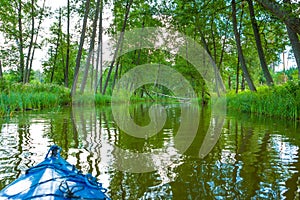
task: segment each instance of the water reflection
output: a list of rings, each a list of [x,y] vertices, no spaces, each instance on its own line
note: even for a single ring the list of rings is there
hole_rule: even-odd
[[[109,190],[109,195],[114,199],[251,199],[278,199],[285,198],[290,199],[299,198],[300,188],[300,123],[246,115],[229,114],[223,127],[221,136],[210,153],[204,159],[199,158],[199,151],[202,146],[211,121],[210,111],[205,109],[201,110],[198,133],[184,155],[178,154],[175,149],[174,138],[179,127],[181,111],[179,105],[166,105],[168,117],[164,127],[158,134],[146,139],[133,137],[122,132],[115,124],[112,113],[109,107],[102,107],[92,111],[85,107],[84,112],[75,112],[69,108],[55,113],[49,112],[29,113],[21,114],[10,119],[0,119],[1,132],[0,137],[0,189],[16,178],[29,167],[43,160],[49,146],[55,143],[63,148],[62,156],[85,173],[89,172],[98,177]],[[155,148],[168,147],[173,153],[173,163],[169,166],[153,172],[141,173],[134,173],[119,171],[116,167],[115,146],[132,151],[150,151]],[[136,123],[140,125],[149,124],[148,105],[142,104],[137,104],[132,106],[130,111]]]

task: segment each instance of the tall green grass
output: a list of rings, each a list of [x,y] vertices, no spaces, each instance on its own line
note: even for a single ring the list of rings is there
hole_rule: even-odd
[[[270,116],[274,116],[293,119],[300,119],[300,82],[292,82],[292,81],[283,85],[270,87],[260,87],[257,92],[246,91],[236,94],[232,92],[227,95],[227,101],[228,109],[238,110],[242,112],[256,113]]]
[[[16,83],[10,84],[5,86],[1,91],[0,96],[0,116],[13,114],[16,111],[22,111],[34,109],[39,109],[59,107],[59,106],[69,104],[71,101],[70,95],[70,91],[64,87],[52,84],[23,84]]]

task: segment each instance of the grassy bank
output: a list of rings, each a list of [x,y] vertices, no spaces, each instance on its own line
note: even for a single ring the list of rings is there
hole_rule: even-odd
[[[85,104],[106,105],[110,104],[112,99],[110,95],[95,94],[97,95],[86,93],[82,95],[78,94],[72,99],[70,95],[70,89],[65,88],[65,87],[53,84],[32,84],[10,83],[0,82],[0,116],[12,115],[16,112],[22,112],[28,110],[38,110],[50,108],[56,109],[61,106],[68,105],[72,105],[72,103]],[[134,96],[130,98],[131,103],[144,102],[153,102],[153,100],[160,102],[166,102],[170,103],[178,101],[173,99],[162,97],[155,97],[155,99],[148,97],[140,97]],[[116,99],[115,100],[121,103],[124,103],[124,98]]]
[[[7,115],[11,115],[17,111],[22,111],[36,109],[52,108],[56,108],[63,105],[69,104],[71,101],[70,95],[70,91],[64,87],[51,84],[24,84],[15,83],[3,86],[2,85],[0,96],[0,116]]]
[[[237,94],[233,93],[230,93],[227,95],[228,109],[241,111],[242,112],[254,113],[285,118],[296,119],[300,119],[300,83],[294,82],[289,82],[283,85],[270,87],[260,87],[257,92],[244,91]]]
[[[289,82],[283,85],[270,87],[260,87],[257,92],[244,91],[237,94],[233,92],[228,93],[227,98],[227,105],[228,109],[242,112],[262,114],[268,116],[273,116],[294,119],[300,119],[300,83],[293,82]],[[1,89],[0,98],[0,116],[11,115],[15,112],[36,109],[53,108],[57,108],[61,106],[72,104],[72,99],[70,96],[70,89],[64,88],[66,87],[50,84],[15,84],[0,84]],[[98,94],[94,95],[83,94],[85,95],[78,95],[76,101],[79,103],[86,103],[90,102],[99,105],[111,104],[111,96]],[[164,103],[177,103],[179,102],[175,99],[160,97],[155,97],[155,101]],[[144,98],[136,97],[131,97],[131,102],[151,102],[154,100],[149,97]],[[123,102],[122,98],[119,102]]]

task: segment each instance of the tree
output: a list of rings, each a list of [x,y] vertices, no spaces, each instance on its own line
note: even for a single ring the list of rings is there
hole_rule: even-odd
[[[70,0],[67,0],[67,47],[66,60],[66,64],[64,74],[64,83],[65,87],[68,87],[69,83],[69,65],[70,61],[69,63],[70,57]]]
[[[258,2],[266,9],[270,11],[273,15],[277,17],[281,20],[289,27],[297,33],[300,34],[300,18],[295,16],[293,12],[294,11],[288,11],[285,6],[280,5],[280,4],[275,1],[265,0],[255,0]]]
[[[103,64],[102,66],[103,58],[102,54],[103,44],[103,39],[102,41],[103,31],[102,21],[103,19],[102,15],[103,9],[103,0],[101,0],[100,5],[99,22],[98,27],[99,25],[98,38],[98,42],[97,47],[98,45],[97,52],[96,64],[95,81],[94,86],[95,90],[95,94],[97,92],[98,82],[98,74],[100,74],[99,85],[99,89],[101,94],[102,92],[102,78]],[[100,67],[100,72],[98,72],[98,70]]]
[[[247,68],[245,60],[242,49],[241,44],[240,36],[238,32],[237,26],[236,13],[236,4],[235,0],[232,0],[231,4],[232,6],[232,19],[233,27],[236,43],[238,54],[238,55],[245,78],[251,91],[256,91],[256,89],[254,85],[250,75]]]
[[[37,5],[37,0],[23,1],[14,1],[2,0],[0,3],[1,10],[0,15],[1,24],[0,25],[0,30],[4,36],[5,44],[10,44],[4,48],[9,50],[9,57],[14,56],[14,61],[13,65],[9,66],[9,70],[15,70],[18,74],[18,80],[15,81],[26,83],[30,81],[30,74],[32,66],[32,62],[34,58],[34,52],[38,45],[37,43],[39,30],[41,26],[42,21],[45,16],[45,0],[43,0],[43,7],[41,8]],[[37,16],[38,18],[38,25],[36,28],[37,22]],[[18,55],[15,55],[17,51]],[[8,60],[8,57],[4,58]],[[6,66],[6,61],[4,62]]]
[[[20,81],[24,80],[23,79],[24,73],[24,67],[25,63],[24,58],[24,52],[23,47],[24,49],[23,35],[22,18],[22,1],[20,0],[18,0],[18,10],[17,8],[18,14],[18,35],[16,39],[17,39],[18,47],[19,51],[20,65],[19,69],[20,75]]]
[[[271,86],[273,85],[273,80],[268,68],[265,58],[264,52],[261,41],[259,30],[259,28],[256,21],[255,16],[252,0],[247,0],[249,6],[249,10],[251,21],[252,26],[254,34],[256,45],[260,61],[261,67],[262,69],[268,85]]]
[[[119,49],[123,41],[122,41],[123,39],[126,26],[130,11],[130,8],[132,4],[133,0],[127,0],[126,7],[126,9],[123,23],[121,32],[118,39],[112,61],[110,65],[107,77],[105,83],[102,93],[103,94],[105,94],[111,74],[115,62],[118,54],[119,53]]]
[[[297,32],[293,29],[286,25],[287,32],[290,40],[290,43],[292,47],[294,54],[295,59],[298,67],[298,78],[300,81],[300,41]],[[284,0],[285,4],[286,2],[288,6],[289,4],[290,6],[291,2],[290,0]]]
[[[61,44],[60,45],[62,34],[61,28],[62,24],[61,19],[62,21],[62,13],[60,8],[59,11],[58,26],[56,30],[55,30],[57,35],[55,47],[55,52],[53,64],[51,72],[50,84],[51,83],[53,82],[54,74],[56,67],[57,59],[59,51]],[[52,54],[52,50],[51,48],[51,52]]]
[[[76,86],[78,78],[79,71],[81,60],[83,49],[84,42],[86,30],[88,17],[90,9],[90,0],[86,0],[85,5],[85,9],[82,28],[81,34],[79,47],[76,59],[76,64],[74,73],[73,82],[71,90],[71,96],[73,96],[75,94],[76,90]]]
[[[29,59],[30,56],[30,62],[28,72],[26,78],[26,82],[29,82],[30,80],[30,76],[34,57],[35,53],[35,49],[37,48],[37,42],[39,35],[39,31],[40,33],[41,26],[43,19],[45,11],[45,6],[46,0],[44,0],[43,3],[43,5],[39,13],[40,13],[39,18],[38,26],[36,32],[34,41],[33,45],[33,49],[31,55],[29,53],[28,55],[30,55],[27,59]]]
[[[293,50],[295,59],[298,67],[298,78],[300,81],[300,41],[298,36],[296,32],[288,26],[286,26],[288,35],[290,40],[291,45]]]
[[[96,10],[94,18],[92,28],[93,26],[92,37],[91,35],[90,45],[88,53],[88,56],[86,62],[84,74],[81,85],[80,89],[80,93],[83,93],[85,88],[88,75],[89,71],[90,65],[91,60],[94,49],[95,37],[96,37],[97,25],[99,13],[100,5],[100,0],[97,0],[96,6]]]
[[[31,25],[30,42],[29,44],[27,56],[26,63],[24,71],[23,82],[24,83],[28,82],[27,77],[29,77],[28,73],[29,74],[30,73],[29,69],[31,53],[33,46],[34,41],[35,27],[35,0],[31,0]]]

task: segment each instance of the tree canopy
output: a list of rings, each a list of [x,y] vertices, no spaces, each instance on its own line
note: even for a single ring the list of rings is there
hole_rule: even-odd
[[[282,1],[263,1],[259,0],[227,1],[171,0],[173,1],[135,0],[111,1],[107,0],[66,0],[65,5],[55,10],[49,4],[49,0],[1,0],[0,5],[0,32],[2,39],[0,46],[0,78],[5,78],[6,74],[13,76],[12,80],[16,82],[28,83],[32,78],[34,60],[37,59],[36,50],[43,51],[45,56],[41,61],[44,81],[76,88],[79,83],[81,92],[88,88],[101,93],[111,93],[112,89],[119,78],[129,70],[138,65],[149,63],[157,63],[171,66],[187,78],[198,93],[205,93],[205,84],[202,78],[191,65],[182,58],[163,50],[151,49],[140,49],[122,54],[123,42],[121,33],[114,41],[112,53],[113,59],[111,63],[103,63],[103,56],[106,52],[103,46],[105,38],[110,37],[119,32],[125,32],[136,28],[155,27],[162,27],[176,31],[192,38],[204,48],[213,60],[225,83],[226,88],[238,91],[247,88],[254,91],[257,86],[279,84],[289,79],[300,80],[300,44],[299,40],[300,28],[300,10],[299,1],[286,0]],[[161,86],[146,85],[135,92],[141,96],[149,95],[149,91],[166,92]],[[286,59],[295,64],[290,68],[278,72],[278,67]],[[283,57],[286,49],[291,49],[291,55]],[[44,24],[50,21],[49,30]],[[280,72],[286,79],[278,78]],[[87,72],[91,76],[91,80],[87,80]],[[77,75],[86,74],[81,78]]]

